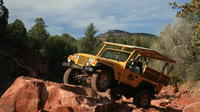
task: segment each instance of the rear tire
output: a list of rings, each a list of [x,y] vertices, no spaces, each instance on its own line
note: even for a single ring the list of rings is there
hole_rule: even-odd
[[[74,77],[78,71],[75,70],[77,69],[68,68],[64,74],[63,78],[63,82],[69,84],[80,85],[80,82],[74,78]]]
[[[149,91],[145,89],[143,90],[142,90],[135,94],[137,95],[134,96],[134,100],[133,103],[137,106],[135,107],[142,108],[146,108],[150,106],[151,104],[151,95]]]
[[[100,73],[96,73],[92,75],[91,85],[93,89],[99,92],[105,92],[109,87],[110,89],[111,81],[111,74],[107,73],[109,72],[101,71]]]

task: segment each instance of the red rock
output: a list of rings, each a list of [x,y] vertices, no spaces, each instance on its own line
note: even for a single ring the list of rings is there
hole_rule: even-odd
[[[26,81],[25,77],[23,81],[22,78],[18,78],[8,90],[1,96],[0,103],[0,107],[2,112],[14,112],[15,110],[17,111],[26,112],[30,111],[31,112],[35,112],[39,111],[39,108],[41,108],[41,104],[40,104],[42,101],[40,92],[41,94],[45,85],[43,84],[45,83],[37,82],[31,82],[27,80]]]
[[[128,112],[130,108],[126,105],[120,104],[114,104],[109,101],[108,98],[103,97],[98,95],[95,91],[90,88],[83,87],[79,86],[75,86],[66,84],[61,84],[48,81],[45,81],[37,79],[26,77],[18,77],[9,89],[1,96],[0,101],[0,112],[40,112],[44,111],[51,112],[117,112]]]
[[[168,99],[155,99],[157,100],[152,100],[151,103],[151,105],[159,107],[163,107],[170,103],[170,100]]]
[[[198,101],[193,103],[192,103],[186,106],[185,107],[183,110],[183,112],[199,112],[200,110],[200,102]]]
[[[143,112],[143,108],[137,108],[139,109],[135,109],[131,112]]]

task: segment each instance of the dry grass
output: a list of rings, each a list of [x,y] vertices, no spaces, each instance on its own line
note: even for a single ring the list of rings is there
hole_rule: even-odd
[[[195,90],[200,89],[200,81],[194,82],[196,81],[187,81],[187,82],[180,84],[179,85],[180,88],[184,88],[190,90]]]
[[[179,85],[179,88],[181,88],[193,91],[195,93],[193,94],[200,97],[200,81],[195,82],[193,81],[189,81],[187,82],[186,82],[182,84]]]

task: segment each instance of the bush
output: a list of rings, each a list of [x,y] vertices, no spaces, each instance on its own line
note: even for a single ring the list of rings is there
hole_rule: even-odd
[[[193,61],[192,50],[192,37],[193,25],[188,22],[184,20],[180,20],[172,24],[166,25],[160,34],[160,38],[155,42],[153,44],[151,47],[151,48],[161,52],[169,57],[170,57],[177,61],[177,63],[175,64],[169,64],[169,65],[166,70],[166,72],[172,79],[172,83],[181,82],[183,82],[189,79],[189,77],[194,77],[190,79],[193,80],[194,80],[195,75],[199,74],[198,73],[197,70],[199,70],[197,66],[195,67],[194,68],[195,63],[197,63],[194,59]],[[154,61],[153,63],[152,61],[152,66],[154,66],[157,68],[158,68],[163,65],[163,62]]]

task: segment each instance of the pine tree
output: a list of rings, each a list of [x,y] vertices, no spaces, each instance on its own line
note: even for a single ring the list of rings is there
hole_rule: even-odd
[[[29,43],[27,43],[28,41],[27,32],[24,24],[21,20],[17,19],[13,22],[14,23],[8,24],[8,31],[10,40],[14,43],[16,44],[14,45],[24,45]]]
[[[8,24],[8,15],[9,13],[7,9],[4,5],[4,4],[3,0],[0,0],[0,34],[1,38],[5,33],[7,24]]]
[[[79,45],[79,52],[90,53],[94,54],[95,52],[96,54],[97,47],[99,42],[98,41],[95,37],[94,37],[97,32],[97,31],[93,23],[90,23],[87,27],[86,31],[85,32],[85,37],[78,41],[80,42]]]

